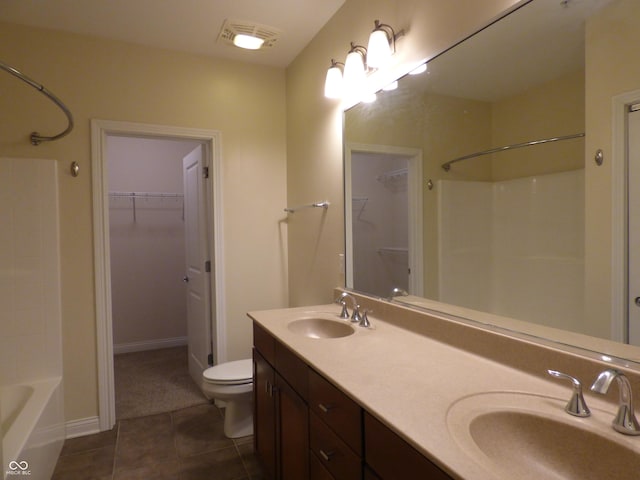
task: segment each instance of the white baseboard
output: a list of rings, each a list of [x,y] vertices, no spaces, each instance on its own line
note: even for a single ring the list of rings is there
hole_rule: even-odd
[[[67,421],[65,424],[65,437],[68,439],[99,433],[100,432],[99,421],[99,417],[95,416],[82,419]]]
[[[113,351],[114,355],[125,353],[159,349],[188,345],[188,337],[173,337],[175,338],[157,339],[113,345]]]

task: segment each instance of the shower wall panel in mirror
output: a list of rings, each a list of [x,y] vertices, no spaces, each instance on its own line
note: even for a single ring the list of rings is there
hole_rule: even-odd
[[[356,188],[365,176],[379,175],[379,162],[362,160],[357,167],[345,161],[347,184],[345,203],[353,208],[347,214],[347,287],[385,298],[393,287],[408,288],[409,297],[397,297],[401,301],[490,323],[507,319],[508,327],[536,332],[535,324],[611,340],[626,340],[628,325],[612,318],[595,318],[588,309],[590,260],[584,248],[593,239],[584,200],[595,193],[585,188],[585,166],[594,156],[584,148],[591,134],[587,128],[586,113],[602,79],[611,76],[609,72],[598,72],[598,78],[586,75],[604,48],[626,49],[630,59],[640,39],[635,26],[640,19],[640,3],[633,0],[532,0],[428,62],[427,73],[401,78],[397,90],[379,92],[377,102],[357,105],[344,113],[344,143],[348,157],[352,145],[359,145],[361,158],[366,159],[366,148],[406,148],[421,152],[422,226],[417,242],[407,247],[409,258],[419,243],[422,256],[420,290],[408,285],[390,267],[367,273],[368,283],[353,283],[360,275],[361,244],[378,253],[388,245],[372,234],[353,243],[348,239],[373,229],[363,211],[367,207]],[[631,77],[626,84],[640,91],[640,73],[620,64],[614,75]],[[590,35],[589,24],[597,22],[599,31],[610,29],[610,35]],[[612,124],[611,106],[600,113]],[[379,228],[395,229],[393,221],[383,221]]]

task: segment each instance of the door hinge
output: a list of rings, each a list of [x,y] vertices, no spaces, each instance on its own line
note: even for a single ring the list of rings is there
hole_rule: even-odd
[[[209,167],[203,167],[203,178],[208,179],[209,177]]]
[[[213,358],[213,354],[211,353],[209,353],[207,358],[207,362],[209,366],[213,366],[214,365]]]
[[[208,259],[205,263],[205,272],[210,273],[211,271],[211,261],[209,260]]]

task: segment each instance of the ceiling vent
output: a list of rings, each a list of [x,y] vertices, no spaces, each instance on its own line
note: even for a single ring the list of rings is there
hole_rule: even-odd
[[[259,24],[254,22],[234,20],[228,19],[224,21],[218,40],[233,46],[233,40],[236,35],[248,35],[262,39],[264,42],[261,48],[272,48],[280,36],[282,31],[273,27]]]

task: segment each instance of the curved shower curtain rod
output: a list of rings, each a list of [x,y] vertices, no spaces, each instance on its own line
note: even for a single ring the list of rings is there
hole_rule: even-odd
[[[39,91],[49,98],[52,101],[67,115],[68,125],[64,131],[54,136],[42,136],[35,132],[31,132],[30,139],[32,145],[38,145],[44,141],[52,141],[57,140],[65,136],[71,132],[74,125],[73,118],[69,110],[62,101],[57,98],[54,94],[49,91],[42,85],[37,83],[16,69],[0,61],[0,68],[15,76]]]

